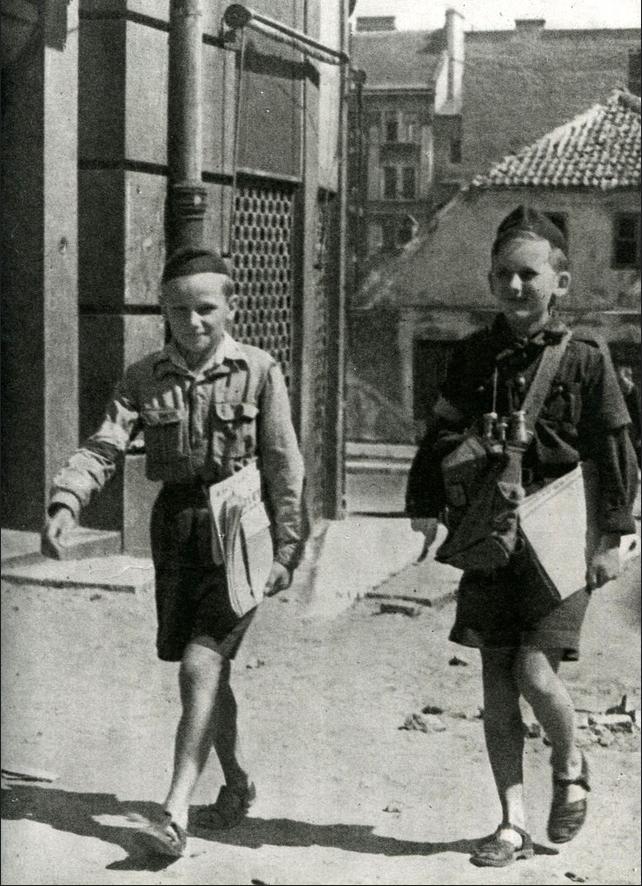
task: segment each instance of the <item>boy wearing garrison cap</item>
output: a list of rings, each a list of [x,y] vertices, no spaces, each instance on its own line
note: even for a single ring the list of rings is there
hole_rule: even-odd
[[[220,256],[206,250],[186,248],[170,257],[163,270],[161,304],[172,335],[167,346],[130,366],[115,391],[100,428],[86,441],[54,479],[44,536],[44,544],[59,550],[67,530],[75,525],[79,511],[113,474],[131,439],[142,429],[145,440],[147,477],[163,482],[151,516],[151,540],[156,582],[157,652],[164,661],[180,661],[179,680],[183,710],[176,737],[173,777],[164,805],[164,819],[145,831],[157,851],[176,856],[184,854],[190,799],[213,744],[226,779],[216,802],[207,811],[201,825],[228,828],[243,819],[256,793],[239,753],[236,703],[230,684],[230,666],[255,610],[238,619],[226,595],[223,568],[213,564],[207,486],[223,479],[257,457],[273,526],[275,556],[265,591],[269,595],[287,587],[301,556],[305,538],[302,505],[303,465],[291,419],[287,392],[280,368],[266,351],[236,342],[224,329],[235,311],[235,297],[227,266]]]
[[[573,839],[585,821],[589,785],[588,765],[574,741],[574,706],[557,670],[561,660],[578,660],[579,635],[591,591],[619,575],[619,536],[635,531],[630,509],[637,483],[635,458],[627,429],[629,419],[610,360],[593,342],[573,336],[569,341],[522,460],[522,484],[527,495],[573,469],[581,461],[591,459],[597,466],[600,488],[598,521],[601,538],[587,570],[587,587],[560,602],[538,593],[538,577],[524,551],[512,554],[507,566],[492,572],[464,571],[458,593],[456,617],[449,639],[481,650],[485,741],[502,809],[502,820],[495,834],[480,842],[471,859],[478,866],[502,866],[533,854],[533,843],[526,829],[522,774],[523,735],[519,704],[520,694],[528,701],[550,740],[552,751],[553,796],[548,823],[548,837],[557,844]],[[501,310],[493,324],[457,344],[427,432],[410,471],[406,506],[414,528],[432,541],[446,501],[440,466],[446,438],[478,425],[484,412],[508,416],[519,410],[546,348],[559,342],[568,330],[554,315],[555,302],[567,292],[570,283],[564,235],[544,214],[520,206],[500,224],[492,250],[489,284]]]

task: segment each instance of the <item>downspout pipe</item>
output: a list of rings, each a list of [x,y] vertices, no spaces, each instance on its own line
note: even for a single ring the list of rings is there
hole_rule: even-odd
[[[204,220],[207,207],[207,193],[202,183],[202,43],[203,32],[202,17],[202,0],[171,0],[169,40],[168,133],[168,207],[166,231],[166,250],[168,255],[182,246],[202,246],[204,237]]]

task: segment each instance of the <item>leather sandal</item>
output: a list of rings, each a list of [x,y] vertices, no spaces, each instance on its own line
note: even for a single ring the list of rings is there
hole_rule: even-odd
[[[582,752],[582,765],[580,774],[575,780],[553,774],[553,798],[547,828],[548,839],[554,843],[564,843],[573,839],[582,827],[586,819],[587,811],[587,797],[571,802],[566,802],[567,788],[571,785],[577,785],[583,788],[586,792],[590,792],[589,773],[588,761]]]
[[[216,802],[205,809],[196,817],[196,822],[199,827],[211,830],[229,829],[239,824],[247,815],[256,797],[256,791],[254,783],[250,782],[245,789],[233,788],[227,785],[223,785],[220,790]]]
[[[471,863],[480,867],[504,867],[518,860],[530,858],[534,855],[534,850],[532,840],[529,834],[519,827],[510,824],[501,825],[493,835],[481,841],[477,848],[470,858]],[[511,842],[500,837],[501,830],[511,830],[519,834],[522,840],[522,847],[517,847]]]
[[[151,823],[141,831],[141,835],[148,849],[157,854],[177,858],[183,857],[187,842],[187,832],[171,818],[170,813],[165,813],[165,821],[158,823]]]

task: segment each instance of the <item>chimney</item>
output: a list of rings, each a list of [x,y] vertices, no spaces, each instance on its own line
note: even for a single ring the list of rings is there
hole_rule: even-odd
[[[371,32],[392,31],[396,31],[396,20],[395,16],[370,16],[366,17],[357,17],[356,22],[356,31],[361,32]]]
[[[532,19],[527,18],[523,19],[515,19],[515,26],[519,36],[528,37],[534,37],[539,36],[540,33],[544,28],[546,21],[545,19]]]
[[[448,77],[447,96],[448,100],[454,102],[459,112],[461,104],[461,99],[464,59],[464,33],[463,26],[464,16],[454,8],[448,8],[446,12],[446,22],[445,26],[448,62]]]

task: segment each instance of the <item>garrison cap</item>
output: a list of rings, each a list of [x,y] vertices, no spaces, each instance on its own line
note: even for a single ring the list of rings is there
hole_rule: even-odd
[[[548,241],[552,246],[561,249],[566,255],[567,249],[567,241],[562,231],[547,215],[531,207],[521,205],[514,210],[500,223],[492,249],[493,257],[507,240],[517,238],[521,232],[530,232]]]
[[[199,247],[186,246],[177,250],[169,256],[165,263],[162,278],[162,284],[174,278],[201,273],[212,273],[230,276],[230,271],[225,261],[217,252]]]

